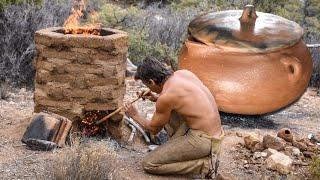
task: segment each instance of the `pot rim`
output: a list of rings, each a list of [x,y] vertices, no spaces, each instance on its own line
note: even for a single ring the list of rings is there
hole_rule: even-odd
[[[293,47],[302,42],[303,44],[302,38],[301,38],[296,42],[293,44],[292,44],[285,46],[274,48],[266,50],[261,50],[253,48],[248,49],[240,48],[232,48],[228,46],[223,46],[215,44],[207,44],[202,42],[191,40],[189,39],[194,37],[188,37],[185,42],[185,44],[188,43],[192,43],[198,45],[202,45],[207,46],[211,48],[215,48],[220,50],[222,51],[218,53],[226,53],[230,54],[237,53],[237,55],[242,54],[259,54],[274,53],[288,49]]]

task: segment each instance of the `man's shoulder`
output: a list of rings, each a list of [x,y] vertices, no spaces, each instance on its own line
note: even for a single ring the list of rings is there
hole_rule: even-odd
[[[173,98],[173,94],[172,94],[171,90],[167,90],[167,91],[161,94],[160,95],[157,100],[157,102],[165,102],[169,101]]]
[[[174,102],[174,98],[169,94],[163,94],[159,96],[156,102],[156,107],[158,110],[161,109],[171,109],[173,106]]]
[[[175,71],[175,73],[182,74],[193,74],[194,76],[194,73],[186,69],[182,69]]]
[[[187,80],[198,80],[199,78],[198,79],[197,75],[190,71],[185,69],[181,69],[183,70],[179,70],[174,73],[178,75],[176,76],[181,78],[178,79],[182,79],[186,81]]]

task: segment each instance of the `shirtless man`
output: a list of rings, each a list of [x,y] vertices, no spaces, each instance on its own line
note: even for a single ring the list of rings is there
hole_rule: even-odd
[[[206,86],[198,79],[196,75],[187,70],[179,70],[175,72],[168,70],[165,66],[155,59],[151,58],[146,58],[138,67],[135,75],[135,79],[139,79],[153,92],[157,93],[158,95],[151,93],[146,96],[149,100],[156,102],[156,110],[151,120],[148,120],[141,116],[135,107],[126,103],[125,108],[126,114],[136,121],[146,130],[155,135],[165,127],[170,137],[168,141],[151,152],[146,156],[143,162],[143,167],[146,172],[154,174],[197,174],[206,175],[211,177],[217,173],[218,161],[218,157],[220,150],[220,146],[223,135],[219,113],[214,98]]]

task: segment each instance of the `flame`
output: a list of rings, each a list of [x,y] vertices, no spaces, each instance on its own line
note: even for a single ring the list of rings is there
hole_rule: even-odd
[[[90,35],[88,34],[95,35],[100,35],[101,25],[101,23],[81,24],[80,21],[84,16],[85,10],[85,4],[84,0],[75,0],[74,3],[71,13],[71,14],[64,23],[64,28],[65,34],[79,34]],[[96,15],[95,11],[90,11],[89,14],[89,19],[93,20],[91,21],[96,21],[97,19],[97,13]]]

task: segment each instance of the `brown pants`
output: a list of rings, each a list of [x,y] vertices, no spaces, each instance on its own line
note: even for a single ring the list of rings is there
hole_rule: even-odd
[[[165,127],[170,137],[169,141],[162,145],[157,148],[146,156],[143,162],[143,167],[146,172],[153,174],[200,174],[205,175],[209,173],[209,169],[215,173],[218,167],[218,156],[220,152],[220,146],[223,135],[222,134],[220,139],[213,138],[201,131],[188,128],[184,122],[184,120],[175,113],[173,113],[170,122]]]

